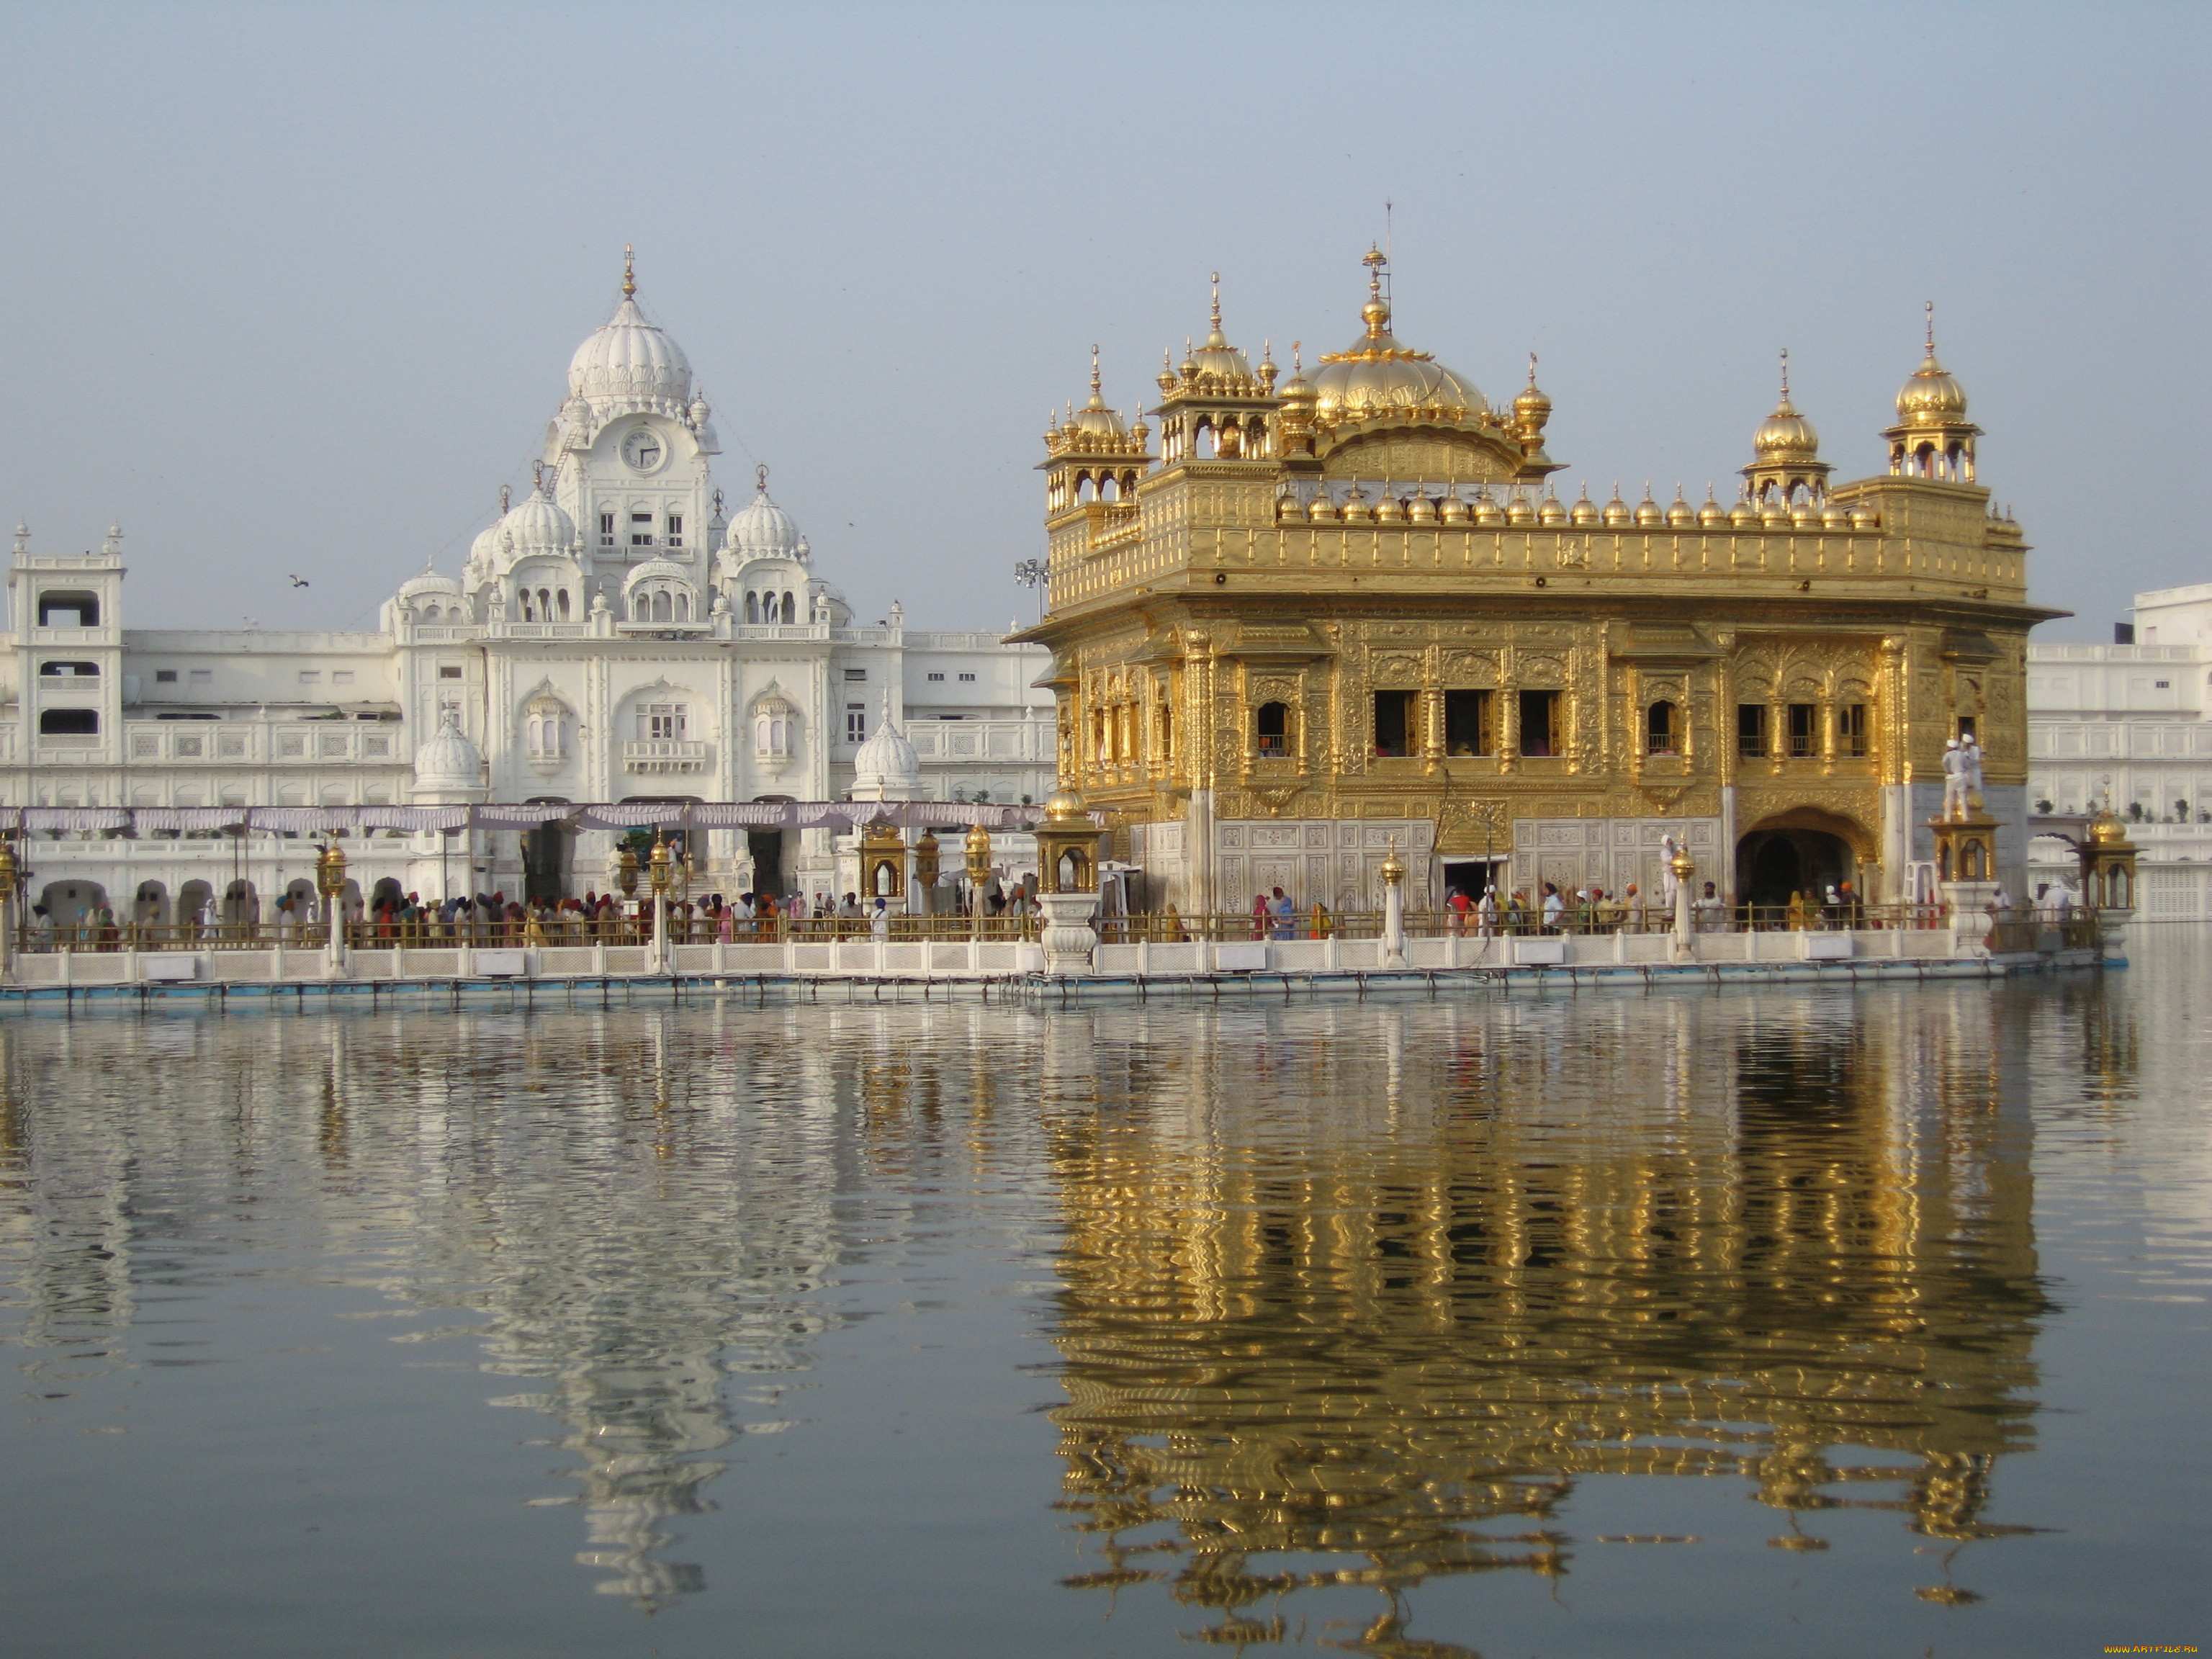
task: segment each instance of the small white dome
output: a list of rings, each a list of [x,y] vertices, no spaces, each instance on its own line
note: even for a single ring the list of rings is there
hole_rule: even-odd
[[[436,732],[416,750],[413,762],[416,788],[442,789],[474,789],[481,785],[483,760],[480,751],[460,729],[457,712],[447,707]]]
[[[459,598],[464,593],[461,585],[455,578],[425,572],[402,584],[395,597],[403,603],[429,595]]]
[[[767,495],[764,481],[759,486],[754,498],[729,520],[722,544],[726,551],[738,559],[781,556],[801,557],[804,543],[792,519]]]
[[[569,554],[573,550],[575,536],[573,521],[557,504],[534,489],[495,526],[495,535],[510,542],[515,556],[546,553]],[[502,541],[495,538],[493,548],[501,550]]]
[[[687,403],[691,392],[691,371],[684,352],[661,328],[647,320],[631,298],[626,296],[611,319],[578,348],[568,368],[571,395],[599,401],[662,400],[680,405]]]
[[[890,800],[919,799],[922,790],[918,753],[889,715],[889,701],[886,696],[884,714],[875,732],[862,744],[854,757],[856,775],[853,795],[855,799]]]

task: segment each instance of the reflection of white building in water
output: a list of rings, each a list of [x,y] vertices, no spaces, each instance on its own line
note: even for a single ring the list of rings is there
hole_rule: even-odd
[[[2033,644],[2028,647],[2030,798],[2039,813],[2087,814],[2106,802],[2126,820],[2129,836],[2140,848],[2141,896],[2137,920],[2212,920],[2212,583],[2137,593],[2131,623],[2120,625],[2114,645]],[[2055,837],[2035,842],[2033,882],[2066,882],[2075,875],[2070,849]]]
[[[908,631],[896,601],[876,620],[856,617],[758,471],[732,510],[710,471],[720,448],[709,407],[679,346],[641,312],[629,277],[615,313],[576,350],[539,459],[539,483],[477,538],[459,578],[425,572],[401,585],[372,632],[126,629],[120,532],[94,552],[50,551],[18,527],[10,572],[10,662],[0,667],[0,805],[188,809],[174,827],[134,841],[90,830],[36,846],[32,896],[65,915],[105,900],[126,919],[167,921],[215,895],[235,920],[307,884],[312,848],[274,836],[231,836],[210,824],[223,808],[544,801],[828,799],[915,792],[915,798],[1042,801],[1054,786],[1053,726],[1043,649],[1002,645],[997,634]],[[390,831],[349,850],[363,892],[384,878],[416,890],[556,894],[606,884],[607,835],[479,833],[472,848]],[[811,891],[834,881],[830,830],[714,831],[701,870],[711,889]],[[870,779],[860,762],[911,744],[908,775]],[[902,729],[907,743],[865,747],[885,726]]]

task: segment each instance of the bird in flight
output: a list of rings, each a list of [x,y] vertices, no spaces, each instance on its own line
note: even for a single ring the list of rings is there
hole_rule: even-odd
[[[288,573],[288,577],[292,586],[295,587],[305,587],[311,585],[309,581],[295,574]]]

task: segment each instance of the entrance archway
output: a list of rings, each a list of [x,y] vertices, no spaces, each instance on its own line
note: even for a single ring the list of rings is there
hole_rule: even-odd
[[[549,820],[521,834],[525,901],[532,905],[554,902],[567,898],[572,839],[568,825],[561,820]],[[532,804],[567,804],[541,799]]]
[[[81,878],[52,882],[45,888],[36,903],[45,906],[57,930],[77,927],[82,918],[102,907],[107,902],[103,885]]]
[[[1802,893],[1816,907],[1830,887],[1851,882],[1855,896],[1863,903],[1868,897],[1860,873],[1861,849],[1871,842],[1855,821],[1814,808],[1800,807],[1761,820],[1741,836],[1736,846],[1735,881],[1737,903],[1750,907],[1755,918],[1785,910],[1793,893]]]

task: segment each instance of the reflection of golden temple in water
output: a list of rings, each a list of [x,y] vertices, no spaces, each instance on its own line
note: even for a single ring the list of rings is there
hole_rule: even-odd
[[[1097,1569],[1068,1582],[1105,1589],[1163,1580],[1177,1599],[1225,1614],[1200,1636],[1226,1642],[1284,1639],[1285,1625],[1245,1611],[1272,1596],[1314,1585],[1372,1585],[1389,1598],[1359,1650],[1456,1652],[1401,1641],[1400,1592],[1431,1575],[1508,1568],[1560,1574],[1571,1559],[1559,1511],[1580,1476],[1629,1474],[1733,1477],[1789,1517],[1779,1547],[1825,1548],[1800,1517],[1834,1506],[1895,1510],[1929,1540],[1967,1541],[2003,1531],[1984,1520],[1995,1458],[2028,1443],[2033,1336],[2043,1312],[2032,1233],[2023,1011],[1978,994],[1857,1000],[1602,1000],[1423,1008],[1314,1009],[1192,1024],[1101,1016],[1126,1037],[1118,1073],[1048,1075],[1053,1158],[1068,1228],[1059,1337],[1069,1403],[1058,1412],[1066,1509],[1098,1549]],[[1055,1028],[1072,1056],[1090,1053],[1091,1032]]]
[[[1062,1356],[1064,1507],[1097,1549],[1079,1584],[1164,1584],[1222,1618],[1199,1634],[1235,1643],[1272,1632],[1259,1603],[1314,1583],[1373,1587],[1389,1598],[1361,1651],[1447,1654],[1403,1635],[1404,1593],[1432,1574],[1574,1569],[1569,1501],[1583,1475],[1646,1473],[1730,1477],[1784,1514],[1777,1543],[1817,1547],[1823,1508],[1887,1507],[1936,1547],[1985,1537],[1994,1460],[2027,1443],[2036,1291],[2023,1069],[2031,1018],[2071,1084],[2118,1101],[2134,1087],[2136,1012],[2087,987],[1831,994],[1054,1013],[1048,1020],[975,1005],[402,1018],[21,1020],[0,1028],[0,1325],[40,1378],[128,1362],[141,1287],[187,1245],[333,1258],[346,1284],[460,1321],[397,1339],[451,1338],[559,1425],[595,1582],[649,1610],[704,1583],[699,1568],[670,1559],[684,1516],[743,1498],[730,1448],[804,1410],[778,1401],[837,1316],[814,1291],[859,1252],[896,1268],[923,1202],[1051,1182],[1065,1234],[1053,1334]]]

